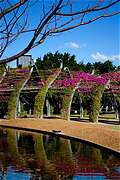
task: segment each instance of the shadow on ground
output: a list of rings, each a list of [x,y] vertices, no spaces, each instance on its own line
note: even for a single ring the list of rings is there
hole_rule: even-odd
[[[107,124],[120,125],[120,121],[115,120],[117,121],[109,120],[99,120],[99,122],[106,123]]]
[[[106,119],[102,120],[104,119],[99,119],[99,122],[107,124],[116,125],[120,125],[120,121],[116,120],[110,120]],[[89,119],[86,119],[82,118],[84,119],[76,118],[70,118],[71,120],[80,122],[84,122],[89,123]]]

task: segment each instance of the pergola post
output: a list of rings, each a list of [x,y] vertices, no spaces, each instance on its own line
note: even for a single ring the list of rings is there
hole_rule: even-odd
[[[70,120],[70,115],[71,105],[73,98],[74,92],[76,92],[72,89],[74,88],[68,88],[64,90],[63,102],[62,103],[61,117],[65,120]]]
[[[92,93],[89,104],[90,111],[89,114],[89,118],[90,122],[98,123],[98,118],[100,110],[101,102],[101,100],[105,87],[104,85],[99,85],[97,88],[96,87]]]
[[[57,73],[55,73],[49,76],[46,82],[42,87],[43,88],[39,89],[39,91],[35,99],[35,104],[34,113],[36,117],[42,119],[43,117],[43,112],[44,106],[46,95],[48,91],[48,90],[51,85],[55,80],[60,73],[61,71],[61,66],[57,71]]]

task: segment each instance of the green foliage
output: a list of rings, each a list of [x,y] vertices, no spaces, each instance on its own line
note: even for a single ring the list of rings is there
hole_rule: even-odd
[[[114,98],[116,98],[117,106],[118,113],[119,119],[120,122],[120,95],[118,95]]]
[[[19,102],[17,100],[19,96],[21,87],[22,87],[22,83],[23,84],[25,80],[23,79],[16,85],[16,89],[15,87],[14,91],[11,92],[8,103],[8,107],[7,118],[10,119],[15,119],[16,117],[17,103]]]
[[[47,53],[46,56],[45,54],[42,61],[41,58],[38,58],[36,61],[36,65],[38,69],[51,69],[60,67],[61,62],[63,62],[63,67],[67,67],[66,66],[71,70],[79,70],[79,64],[77,64],[75,57],[75,55],[71,55],[68,53],[63,53],[65,54],[59,53],[58,50],[55,54],[51,53]]]
[[[4,118],[5,115],[7,110],[7,103],[5,102],[0,102],[0,118]]]
[[[120,96],[118,95],[116,95],[116,99],[119,106],[120,106]]]
[[[90,122],[98,122],[98,117],[100,109],[101,104],[101,100],[103,92],[104,92],[105,86],[101,85],[98,86],[98,87],[94,89],[93,93],[90,95],[89,94],[88,101],[89,109],[88,114],[89,112],[89,118]]]
[[[38,165],[39,165],[41,161],[45,161],[44,162],[47,166],[48,161],[47,163],[47,159],[44,147],[43,140],[43,135],[39,135],[38,137],[38,135],[34,135],[34,146],[35,154],[37,161]]]
[[[64,94],[63,98],[62,105],[61,115],[63,119],[68,120],[70,119],[70,111],[72,100],[73,95],[74,91],[73,93],[73,88],[71,87],[72,88],[68,88],[64,90]]]
[[[4,65],[0,65],[0,76],[4,73],[5,69]]]
[[[49,91],[47,93],[48,97],[47,97],[49,100],[51,112],[51,114],[60,114],[60,111],[61,109],[59,105],[61,105],[62,99],[63,99],[63,95],[60,90],[56,90],[55,88],[55,90],[49,89]]]
[[[67,67],[71,70],[80,70],[86,72],[93,72],[91,71],[95,70],[95,74],[100,74],[109,72],[114,70],[117,69],[119,70],[120,68],[119,66],[117,67],[114,66],[111,61],[108,60],[104,62],[103,63],[99,61],[100,62],[90,63],[84,64],[83,61],[78,60],[79,62],[78,64],[75,55],[70,55],[70,54],[65,52],[64,54],[57,51],[54,54],[50,52],[45,55],[44,55],[43,59],[39,58],[36,61],[36,65],[38,69],[45,69],[45,70],[49,69],[56,68],[60,67],[60,63],[63,62],[63,67]]]
[[[50,83],[54,81],[56,77],[60,70],[59,70],[55,73],[50,75],[45,83],[40,89],[35,99],[35,105],[34,114],[38,117],[43,118],[43,114],[44,104],[46,96],[46,94],[48,90]]]
[[[47,84],[43,86],[39,91],[35,99],[35,105],[34,114],[38,117],[42,118],[43,116],[43,111],[45,99],[47,90],[48,90],[48,85]]]
[[[112,71],[116,70],[115,69],[115,66],[113,66],[112,62],[108,60],[103,63],[99,62],[95,62],[94,65],[94,67],[96,74],[100,74],[105,73]]]

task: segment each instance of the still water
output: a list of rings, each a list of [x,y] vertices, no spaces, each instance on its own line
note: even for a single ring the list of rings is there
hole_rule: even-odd
[[[106,150],[102,150],[87,144],[75,140],[65,139],[61,137],[49,135],[45,135],[37,133],[27,132],[9,129],[2,129],[1,127],[0,132],[0,180],[60,180],[95,180],[112,179],[117,180],[115,179],[120,179],[120,159],[119,155],[116,155]]]

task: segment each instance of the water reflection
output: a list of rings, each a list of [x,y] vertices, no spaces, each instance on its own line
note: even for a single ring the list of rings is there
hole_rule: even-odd
[[[120,158],[111,153],[80,142],[78,141],[66,139],[56,136],[28,133],[21,131],[14,130],[8,129],[0,129],[0,179],[4,179],[9,180],[13,179],[16,180],[28,180],[32,179],[37,180],[37,179],[50,180],[69,180],[90,179],[120,179]]]

